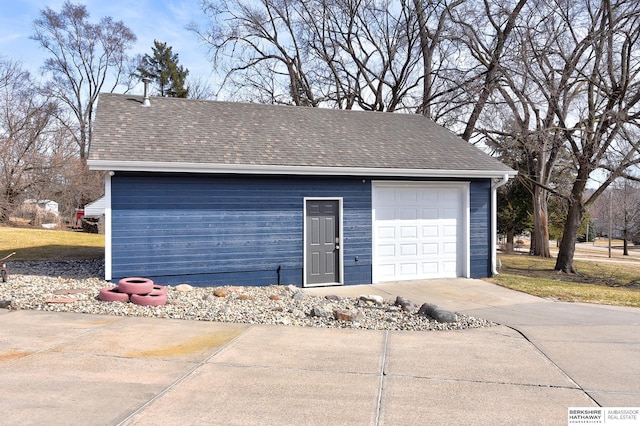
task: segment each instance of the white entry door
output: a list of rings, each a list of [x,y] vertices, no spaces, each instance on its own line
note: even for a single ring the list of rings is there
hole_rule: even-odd
[[[373,282],[437,278],[446,278],[466,276],[468,236],[467,227],[468,184],[464,183],[384,182],[373,182]]]

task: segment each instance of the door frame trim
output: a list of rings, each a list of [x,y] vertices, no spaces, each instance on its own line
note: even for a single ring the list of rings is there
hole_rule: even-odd
[[[304,197],[303,202],[303,282],[302,287],[314,287],[337,286],[344,285],[344,249],[343,226],[343,197]],[[338,259],[339,265],[338,272],[339,278],[339,282],[327,283],[307,284],[307,275],[306,273],[307,257],[307,201],[338,201],[338,222],[340,243],[340,247]]]

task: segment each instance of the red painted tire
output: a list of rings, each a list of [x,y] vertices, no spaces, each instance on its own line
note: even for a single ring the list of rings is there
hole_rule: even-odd
[[[129,278],[124,278],[119,281],[118,286],[120,292],[130,294],[130,295],[137,294],[143,295],[144,294],[148,294],[152,292],[154,286],[154,282],[150,279],[139,277],[133,277]]]
[[[98,297],[99,300],[107,302],[129,302],[129,295],[125,293],[120,292],[118,286],[114,287],[106,287],[100,290]]]
[[[154,284],[153,289],[149,294],[150,295],[162,295],[162,294],[166,295],[167,291],[167,290],[166,286],[155,285]]]
[[[151,294],[143,295],[133,294],[130,299],[132,303],[143,306],[161,306],[166,304],[167,298],[166,294]]]

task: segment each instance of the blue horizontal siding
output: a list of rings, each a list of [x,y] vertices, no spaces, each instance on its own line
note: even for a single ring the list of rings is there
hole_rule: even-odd
[[[357,178],[245,177],[203,175],[135,174],[117,173],[112,179],[112,276],[114,280],[129,276],[147,276],[162,284],[175,284],[186,282],[195,285],[267,285],[276,283],[301,285],[303,281],[303,209],[305,197],[341,197],[343,201],[343,240],[344,284],[371,283],[372,245],[371,182],[367,179]],[[491,273],[490,196],[490,179],[470,181],[470,276],[474,278],[488,277]]]
[[[189,283],[195,285],[267,285],[277,283],[280,267],[280,284],[301,285],[303,280],[303,201],[305,197],[343,197],[343,228],[344,284],[371,283],[371,201],[370,184],[359,179],[322,179],[291,177],[226,177],[195,175],[117,174],[112,178],[112,275],[114,279],[130,276],[147,276],[162,284]]]
[[[491,262],[491,246],[490,211],[490,200],[491,182],[489,179],[472,181],[470,185],[470,273],[471,278],[484,278],[490,276]]]

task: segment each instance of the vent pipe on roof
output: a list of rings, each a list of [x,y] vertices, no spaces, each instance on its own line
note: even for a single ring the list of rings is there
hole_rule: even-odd
[[[142,105],[147,107],[151,105],[150,103],[149,92],[149,83],[152,81],[148,78],[143,78],[142,80],[144,84],[144,96]]]

